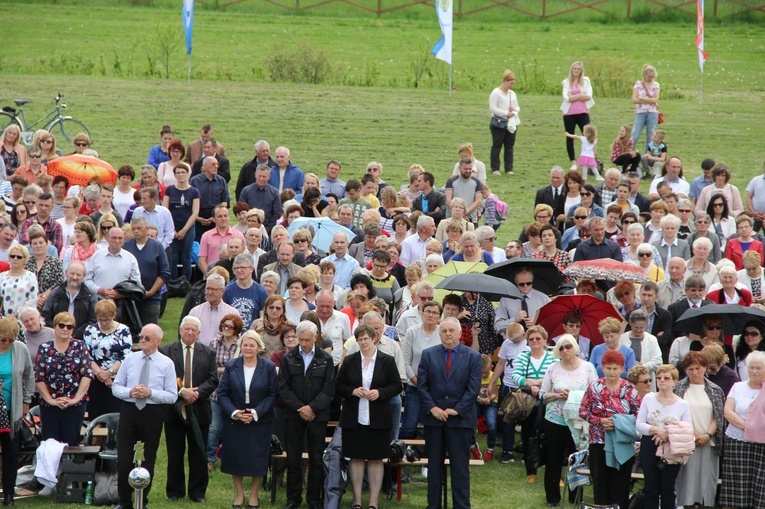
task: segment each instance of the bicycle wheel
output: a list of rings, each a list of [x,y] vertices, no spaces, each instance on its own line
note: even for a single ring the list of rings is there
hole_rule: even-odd
[[[0,111],[0,132],[4,131],[8,126],[16,124],[20,128],[22,127],[14,116],[4,111]]]
[[[56,138],[57,142],[65,140],[71,143],[73,137],[79,133],[86,133],[90,137],[89,131],[85,125],[80,121],[69,118],[63,118],[56,121],[48,127],[48,131],[52,133]]]

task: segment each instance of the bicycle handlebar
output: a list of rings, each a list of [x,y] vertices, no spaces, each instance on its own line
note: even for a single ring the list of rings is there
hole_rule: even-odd
[[[59,92],[58,92],[56,97],[55,100],[56,103],[59,103],[62,97],[61,93]]]

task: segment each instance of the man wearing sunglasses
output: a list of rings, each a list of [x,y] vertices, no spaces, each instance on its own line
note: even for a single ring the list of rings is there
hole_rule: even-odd
[[[522,295],[522,299],[511,299],[506,297],[501,299],[496,313],[494,325],[495,330],[504,338],[508,325],[516,321],[527,328],[534,324],[534,320],[539,309],[550,301],[549,297],[543,293],[533,288],[534,274],[529,268],[523,268],[514,274],[514,282],[518,289]]]

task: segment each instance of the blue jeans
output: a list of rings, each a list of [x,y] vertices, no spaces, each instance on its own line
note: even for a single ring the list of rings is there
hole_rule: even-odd
[[[404,412],[399,436],[403,439],[413,439],[416,437],[417,427],[421,419],[420,402],[416,387],[407,384],[405,389]]]
[[[503,443],[502,447],[503,453],[508,453],[512,455],[515,443],[515,425],[513,424],[508,425],[503,420],[502,425],[502,429]],[[507,394],[513,390],[512,388],[508,387],[503,384],[500,390],[499,402],[503,401]]]
[[[496,444],[497,432],[497,425],[498,403],[492,403],[489,405],[482,405],[476,404],[477,411],[477,415],[479,418],[482,414],[485,418],[488,431],[487,432],[487,448],[493,449]]]
[[[641,133],[644,128],[646,129],[646,140],[644,153],[648,153],[648,145],[650,142],[654,132],[654,130],[658,122],[658,113],[652,112],[646,113],[637,113],[633,125],[632,138],[636,152],[638,147],[637,143]]]
[[[191,256],[193,245],[195,238],[195,227],[193,226],[186,234],[183,240],[174,239],[171,245],[172,255],[171,268],[171,276],[175,279],[179,277],[178,270],[178,266],[180,263],[183,267],[183,273],[190,282],[192,278],[191,265]]]
[[[390,439],[392,441],[398,439],[399,435],[399,428],[401,423],[401,419],[402,411],[401,413],[402,400],[400,394],[398,394],[389,400],[390,408],[391,409],[392,425]]]
[[[215,455],[216,450],[220,442],[220,438],[222,430],[222,409],[217,401],[211,400],[212,418],[208,432],[207,457],[207,461],[210,463],[215,463],[217,459]]]

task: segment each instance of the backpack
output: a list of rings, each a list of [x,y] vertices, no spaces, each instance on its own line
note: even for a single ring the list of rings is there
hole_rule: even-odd
[[[489,197],[494,199],[496,206],[496,213],[500,220],[506,220],[509,209],[509,207],[507,203],[499,199],[496,195],[492,193]]]

